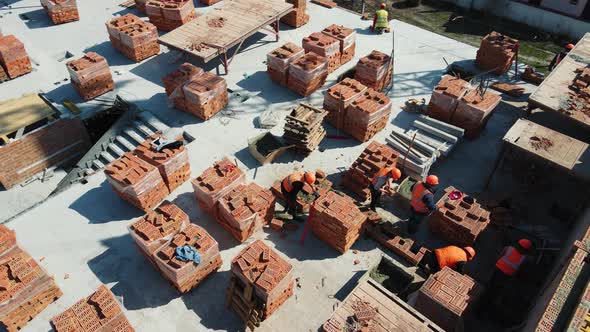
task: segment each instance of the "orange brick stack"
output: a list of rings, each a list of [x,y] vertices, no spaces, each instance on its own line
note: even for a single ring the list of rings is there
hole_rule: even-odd
[[[105,93],[114,89],[114,82],[107,62],[105,58],[93,52],[90,52],[85,54],[82,58],[68,62],[66,65],[69,72],[72,84],[81,97],[86,100],[90,100]]]
[[[53,278],[48,275],[29,254],[18,247],[13,239],[15,235],[2,226],[2,233],[8,242],[4,242],[6,245],[12,243],[11,248],[0,255],[0,323],[8,332],[15,332],[23,328],[28,322],[61,296],[62,292],[55,283]]]
[[[227,87],[225,79],[218,76],[210,72],[204,72],[203,74],[188,82],[183,87],[183,93],[185,97],[186,111],[198,117],[203,120],[207,120],[223,109],[228,104],[228,96]]]
[[[289,42],[267,54],[267,72],[272,80],[282,86],[287,86],[289,67],[291,63],[299,58],[304,54],[304,49],[290,42]]]
[[[457,107],[458,100],[464,96],[469,91],[470,87],[469,83],[459,78],[449,75],[444,75],[441,80],[434,89],[427,109],[428,115],[444,122],[450,123],[452,115]]]
[[[281,22],[290,26],[297,28],[309,22],[309,16],[306,12],[306,0],[286,0],[287,3],[293,4],[293,10],[281,18]]]
[[[183,183],[187,181],[190,177],[191,172],[187,149],[184,145],[176,148],[166,148],[158,152],[151,144],[156,139],[162,135],[158,134],[154,134],[148,139],[141,143],[132,153],[151,165],[156,166],[170,193],[172,192]],[[176,139],[182,141],[182,136]]]
[[[393,60],[390,56],[378,51],[372,51],[369,55],[360,59],[356,66],[355,79],[365,85],[378,91],[383,91],[384,88],[390,84],[392,78],[393,68]]]
[[[211,214],[215,214],[215,204],[224,196],[240,185],[245,183],[245,173],[227,158],[224,158],[205,170],[202,174],[192,181],[194,192],[200,208]]]
[[[158,268],[163,275],[179,292],[183,293],[187,292],[196,287],[208,276],[219,269],[222,263],[217,241],[201,227],[194,224],[189,224],[186,228],[177,234],[166,244],[157,251],[154,257]],[[178,259],[176,255],[176,247],[189,246],[194,247],[200,256],[200,263],[189,261],[184,262]]]
[[[147,0],[134,0],[136,7],[137,8],[139,12],[145,14],[146,12],[146,4]]]
[[[457,107],[451,119],[451,124],[461,128],[465,129],[465,136],[471,138],[476,137],[485,127],[494,110],[498,106],[502,99],[500,95],[487,89],[483,97],[476,88],[468,93],[458,101]]]
[[[156,27],[152,24],[145,22],[138,17],[132,14],[126,15],[109,20],[106,24],[110,39],[113,47],[135,62],[139,62],[145,59],[158,54],[161,49],[157,41],[158,35]]]
[[[344,253],[352,246],[359,236],[362,227],[367,218],[356,206],[353,199],[345,195],[340,195],[331,191],[318,199],[312,207],[310,211],[310,224],[312,232],[319,238],[341,253]]]
[[[338,40],[340,44],[339,50],[341,55],[340,60],[341,65],[346,63],[353,59],[355,54],[356,40],[356,32],[352,29],[337,25],[333,24],[322,30],[322,33],[327,35]]]
[[[243,289],[248,288],[253,288],[252,296],[256,307],[253,309],[261,313],[260,320],[264,320],[277,310],[293,293],[294,282],[292,265],[277,252],[260,240],[257,240],[245,248],[232,260],[231,269],[231,274],[232,282],[241,285]],[[234,304],[235,303],[230,296],[230,303],[234,309],[239,311]],[[235,291],[238,287],[234,286],[234,289],[230,286],[229,292]]]
[[[8,251],[12,249],[16,246],[16,235],[14,231],[10,229],[3,225],[0,225],[0,256],[1,256]]]
[[[368,88],[354,79],[346,78],[328,89],[324,97],[323,108],[329,112],[326,118],[328,122],[338,129],[342,129],[344,126],[344,122],[346,115],[346,110],[351,103],[364,93]]]
[[[94,293],[82,299],[65,311],[51,319],[51,325],[56,332],[83,332],[87,331],[102,332],[133,332],[135,331],[127,319],[120,305],[115,298],[113,293],[104,285],[101,285]]]
[[[22,42],[20,42],[14,35],[8,35],[4,36],[0,36],[0,63],[9,78],[13,79],[17,77],[31,72],[32,68],[30,60]]]
[[[304,55],[290,64],[289,69],[289,78],[287,84],[288,88],[302,96],[308,96],[322,86],[325,82],[328,75],[328,66],[327,59],[312,52]]]
[[[305,183],[301,191],[298,195],[296,201],[296,211],[307,212],[309,211],[310,203],[316,198],[313,196],[314,190],[309,184]],[[326,173],[320,170],[316,170],[315,174],[316,176],[316,181],[314,184],[315,187],[320,196],[325,194],[331,190],[333,184],[326,177]],[[270,189],[275,196],[279,199],[284,201],[285,199],[282,193],[281,188],[281,180],[275,181],[273,185]]]
[[[482,40],[476,56],[476,65],[485,70],[492,71],[497,75],[501,75],[505,73],[510,69],[511,65],[517,54],[519,46],[519,41],[496,32],[492,32],[485,36]]]
[[[327,60],[328,64],[328,73],[330,73],[337,69],[341,65],[340,60],[341,53],[340,52],[340,44],[339,40],[328,35],[320,32],[314,32],[310,36],[303,38],[302,45],[306,53],[312,52],[323,57]]]
[[[79,14],[77,6],[76,0],[41,0],[41,4],[54,24],[60,24],[79,20]]]
[[[373,137],[387,125],[391,111],[391,100],[384,94],[368,88],[364,93],[355,100],[347,107],[346,114],[343,125],[343,130],[358,140],[363,142],[367,141]]]
[[[204,70],[189,63],[181,64],[178,69],[163,77],[163,83],[167,94],[173,106],[179,110],[186,111],[186,104],[183,89],[184,84],[193,80],[204,73]]]
[[[194,4],[192,0],[148,0],[145,6],[147,15],[151,23],[155,25],[159,30],[168,31],[173,30],[194,19],[196,16]]]
[[[415,306],[413,307],[430,319],[446,331],[454,331],[461,318],[464,317],[469,310],[470,304],[477,300],[482,290],[482,286],[470,277],[446,267],[435,274],[431,275],[419,290]]]
[[[452,186],[445,189],[445,194],[437,203],[440,208],[433,214],[429,223],[430,230],[434,233],[453,244],[461,246],[472,246],[475,242],[477,238],[486,228],[490,222],[490,212],[480,205],[475,198],[464,194],[461,199],[453,200],[449,199],[449,193],[457,190]]]
[[[167,188],[157,168],[142,160],[128,151],[123,156],[106,166],[105,172],[108,181],[112,186],[114,191],[124,200],[137,207],[142,210],[147,211],[158,205],[169,193]]]
[[[271,221],[273,217],[276,199],[270,190],[261,187],[254,183],[250,183],[247,185],[240,185],[219,200],[217,207],[216,220],[235,238],[239,241],[243,242]]]
[[[381,222],[379,217],[376,213],[367,214],[369,219],[372,219],[370,224],[366,228],[366,233],[379,243],[396,254],[401,257],[414,266],[418,265],[422,260],[426,254],[430,252],[427,248],[419,246],[412,238],[407,237],[407,234],[403,234],[400,229],[389,222]],[[379,220],[374,219],[379,218]]]
[[[399,154],[388,146],[374,141],[372,141],[365,149],[352,165],[351,168],[344,173],[341,184],[359,196],[363,201],[370,197],[370,192],[368,187],[371,182],[373,177],[376,172],[383,168],[390,168],[395,167]]]

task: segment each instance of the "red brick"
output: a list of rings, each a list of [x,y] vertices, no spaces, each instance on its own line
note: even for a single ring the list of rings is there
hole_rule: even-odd
[[[305,12],[305,7],[301,8],[296,8],[281,18],[280,21],[283,23],[296,28],[300,27],[308,23],[309,19],[309,15]]]
[[[150,57],[158,54],[160,50],[159,44],[157,43],[158,35],[156,27],[152,24],[143,21],[138,17],[132,14],[126,14],[126,15],[109,20],[106,24],[110,39],[114,48],[118,50],[131,60],[138,62]]]
[[[288,88],[297,93],[303,96],[307,96],[315,91],[325,83],[328,73],[328,62],[326,58],[313,53],[307,53],[290,64],[289,69],[289,78],[287,84]]]
[[[217,201],[238,186],[245,183],[245,173],[227,158],[224,158],[205,170],[201,175],[192,180],[195,195],[200,207],[209,213],[213,214],[215,209],[215,205]]]
[[[306,53],[312,52],[322,57],[326,58],[328,65],[328,73],[331,73],[341,65],[340,60],[341,55],[340,48],[340,42],[339,40],[321,32],[316,32],[307,37],[303,38],[302,45]]]
[[[357,64],[354,78],[361,83],[377,91],[381,91],[390,84],[393,70],[393,61],[390,56],[378,51],[373,51],[367,56],[361,58]]]
[[[79,20],[79,15],[76,0],[41,0],[41,4],[54,24],[60,24]]]
[[[82,58],[70,61],[66,65],[69,72],[72,85],[84,100],[90,100],[105,93],[114,89],[114,82],[107,62],[105,58],[93,52],[90,52],[85,54]]]
[[[7,35],[3,36],[0,36],[0,64],[4,69],[10,78],[13,79],[17,77],[31,72],[32,68],[30,60],[22,42],[12,35]]]
[[[196,16],[194,4],[192,0],[148,0],[146,3],[146,13],[151,23],[155,25],[159,30],[166,31],[171,31],[194,19]]]
[[[477,52],[476,59],[476,65],[485,70],[491,70],[497,75],[501,75],[507,72],[510,68],[519,48],[519,41],[496,32],[491,32],[482,39],[480,47]]]

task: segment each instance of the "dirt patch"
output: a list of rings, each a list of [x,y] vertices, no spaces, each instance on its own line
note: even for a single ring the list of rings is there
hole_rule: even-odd
[[[552,141],[548,138],[542,137],[532,136],[529,140],[532,147],[536,150],[543,150],[547,151],[554,145]]]
[[[257,142],[256,143],[256,148],[258,152],[264,156],[266,156],[272,152],[284,146],[270,133],[264,136]]]
[[[223,27],[226,21],[227,20],[223,17],[217,17],[219,18],[215,18],[207,20],[207,25],[210,27],[215,28],[219,28]]]

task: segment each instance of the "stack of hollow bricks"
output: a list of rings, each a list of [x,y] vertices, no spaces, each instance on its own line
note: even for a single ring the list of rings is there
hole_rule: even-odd
[[[346,116],[346,111],[349,105],[366,91],[367,87],[355,80],[350,78],[346,78],[328,89],[324,97],[323,108],[329,112],[326,118],[328,122],[338,129],[342,129],[344,126],[344,120]]]
[[[313,196],[314,190],[311,185],[305,183],[300,193],[297,197],[296,202],[296,210],[303,212],[308,212],[310,207],[310,202],[302,198],[302,196],[307,197]],[[325,194],[332,189],[332,183],[326,177],[326,173],[320,170],[316,170],[315,174],[316,176],[316,181],[314,184],[316,190],[320,196]],[[272,193],[279,199],[284,201],[285,199],[282,193],[281,188],[281,180],[275,181],[271,189]]]
[[[240,284],[245,285],[244,289],[250,287],[254,289],[252,296],[257,307],[254,309],[261,313],[260,317],[262,321],[267,318],[279,308],[293,293],[294,282],[292,265],[274,250],[260,240],[257,240],[245,248],[232,260],[231,269],[231,279],[239,281]],[[232,289],[228,290],[231,294]],[[233,304],[232,298],[230,303]]]
[[[56,332],[84,332],[88,331],[99,332],[133,332],[135,331],[127,319],[120,305],[115,298],[114,294],[104,285],[101,285],[94,293],[80,300],[65,311],[51,319],[51,325]]]
[[[356,32],[352,29],[337,25],[333,24],[322,30],[322,33],[338,40],[339,44],[340,60],[339,58],[340,66],[348,62],[353,58],[355,54],[356,40]]]
[[[267,54],[267,72],[272,80],[282,86],[286,87],[289,74],[289,68],[291,63],[304,55],[304,49],[290,42],[289,42]]]
[[[307,0],[286,0],[287,3],[293,4],[293,10],[281,18],[281,22],[293,27],[297,28],[305,24],[309,21],[309,16],[306,12],[306,4]]]
[[[421,313],[430,319],[446,331],[454,331],[457,324],[469,311],[470,304],[476,301],[481,293],[482,289],[481,285],[470,277],[446,267],[440,271],[430,276],[420,289],[414,307]]]
[[[326,59],[328,64],[328,74],[340,67],[341,63],[340,41],[339,40],[321,32],[314,32],[310,36],[303,38],[302,46],[306,53],[312,52]]]
[[[138,17],[132,14],[126,14],[126,15],[109,20],[106,24],[107,29],[109,34],[109,38],[114,48],[118,50],[128,58],[136,62],[139,62],[145,59],[158,54],[160,50],[158,42],[157,43],[158,35],[156,27],[152,24],[145,22]]]
[[[29,321],[62,295],[61,291],[50,276],[44,270],[30,255],[18,247],[14,231],[8,229],[4,225],[0,225],[0,323],[8,332],[15,332],[23,328]]]
[[[79,14],[77,6],[76,0],[41,0],[41,4],[54,24],[60,24],[79,20]]]
[[[428,224],[431,231],[453,244],[460,246],[470,246],[474,244],[477,238],[486,228],[490,222],[490,212],[485,209],[472,197],[464,194],[462,198],[454,200],[449,199],[449,194],[457,190],[452,186],[445,189],[444,195],[438,202],[439,209],[433,213]]]
[[[365,214],[360,211],[355,204],[353,199],[345,195],[340,195],[332,191],[320,197],[312,206],[310,213],[310,224],[312,232],[319,238],[341,253],[345,253],[356,241],[367,218]]]
[[[212,215],[215,215],[217,202],[224,196],[240,185],[245,184],[245,176],[244,172],[228,159],[224,158],[205,170],[200,176],[192,180],[194,192],[198,203],[201,209]]]
[[[20,42],[14,35],[8,35],[4,36],[0,36],[0,65],[3,69],[3,70],[10,79],[13,79],[17,77],[31,72],[32,68],[30,60],[22,42]],[[6,81],[6,78],[2,79]]]
[[[106,59],[98,54],[93,52],[87,52],[82,58],[71,61],[66,64],[67,68],[69,72],[72,84],[81,97],[86,100],[90,100],[105,93],[114,89],[114,82]]]
[[[382,168],[391,168],[395,167],[399,154],[388,146],[374,141],[373,140],[365,149],[348,170],[343,175],[341,184],[359,196],[363,200],[370,198],[370,193],[369,186],[375,174]]]
[[[492,71],[497,75],[501,75],[507,72],[510,68],[513,61],[517,56],[519,45],[519,41],[496,32],[492,32],[485,36],[482,40],[476,56],[476,65],[482,69]]]
[[[287,87],[291,90],[302,96],[307,96],[309,95],[324,85],[328,75],[328,63],[326,58],[312,52],[309,52],[289,64],[289,75],[287,83]]]
[[[412,238],[402,237],[402,235],[399,228],[395,228],[390,222],[380,222],[380,217],[370,214],[368,216],[371,222],[366,229],[367,233],[375,240],[379,243],[392,251],[413,265],[418,265],[424,257],[429,251],[427,248],[418,246]],[[375,217],[379,220],[374,219]]]
[[[226,80],[210,72],[205,72],[200,68],[188,63],[184,63],[177,70],[165,76],[163,80],[166,92],[175,107],[180,110],[194,115],[206,121],[223,109],[228,104],[228,96]]]
[[[356,139],[363,142],[367,141],[373,137],[379,132],[385,128],[389,120],[392,105],[389,97],[382,93],[374,90],[372,88],[368,88],[348,105],[343,118],[342,130],[352,136]]]
[[[356,66],[355,79],[366,86],[378,91],[381,91],[390,84],[393,74],[393,59],[388,55],[374,50],[369,55],[364,57],[359,60]]]
[[[145,5],[145,10],[150,22],[156,26],[159,30],[168,31],[173,30],[194,19],[196,16],[194,4],[192,0],[148,0]]]

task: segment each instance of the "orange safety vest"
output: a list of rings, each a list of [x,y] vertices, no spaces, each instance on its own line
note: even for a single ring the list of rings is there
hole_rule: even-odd
[[[511,276],[515,274],[519,269],[520,265],[524,262],[525,256],[521,253],[513,246],[509,246],[504,249],[504,253],[502,257],[496,262],[496,267],[500,270],[506,275]]]
[[[387,177],[387,174],[391,172],[392,169],[390,168],[382,168],[376,173],[375,174],[372,180],[372,184],[375,185],[379,182],[380,179],[384,177]]]
[[[283,187],[284,187],[287,192],[291,192],[293,189],[293,183],[296,182],[303,182],[304,177],[304,173],[302,172],[296,172],[284,178],[282,182]]]
[[[434,252],[438,262],[441,270],[446,266],[450,268],[454,269],[459,262],[465,262],[468,260],[466,252],[462,248],[455,246],[448,246],[443,248],[435,249]]]
[[[421,213],[426,213],[430,211],[423,201],[423,197],[428,194],[433,194],[424,186],[425,185],[421,182],[416,183],[412,192],[411,205],[414,211]]]

